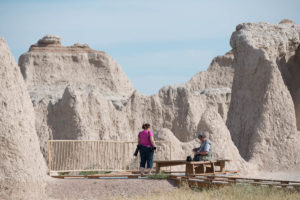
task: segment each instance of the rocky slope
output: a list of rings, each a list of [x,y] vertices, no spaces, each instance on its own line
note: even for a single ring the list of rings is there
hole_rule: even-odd
[[[272,169],[277,169],[290,168],[299,164],[300,158],[300,135],[297,131],[297,120],[299,126],[299,93],[300,89],[299,84],[300,76],[299,47],[300,41],[299,36],[300,32],[299,26],[289,22],[285,22],[278,25],[263,23],[246,23],[238,25],[231,38],[231,44],[235,58],[234,63],[235,72],[232,90],[232,98],[227,123],[233,139],[241,154],[245,159],[258,164],[263,168]]]
[[[0,136],[1,140],[0,145],[0,199],[6,200],[13,199],[37,199],[35,200],[45,199],[45,188],[46,166],[39,148],[39,143],[34,124],[35,119],[34,112],[26,87],[19,68],[9,50],[4,39],[0,38],[0,75],[1,73],[0,86],[1,91],[0,98]]]

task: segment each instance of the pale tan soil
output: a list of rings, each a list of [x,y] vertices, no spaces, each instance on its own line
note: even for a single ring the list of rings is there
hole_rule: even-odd
[[[258,172],[254,175],[248,175],[247,177],[259,178],[264,179],[284,180],[295,181],[300,181],[300,170],[296,171],[297,170],[290,170],[292,171],[287,171],[269,172]]]
[[[257,178],[266,179],[283,180],[296,181],[300,181],[300,166],[298,166],[296,167],[291,169],[287,171],[288,170],[276,171],[256,171],[251,174],[245,175],[245,177]]]
[[[149,193],[165,192],[173,190],[177,188],[174,183],[167,180],[160,180],[138,179],[59,179],[51,178],[48,182],[46,189],[48,198],[48,200],[78,200],[109,199],[113,197],[130,197],[139,196],[144,194]]]
[[[171,181],[165,180],[137,179],[78,179],[60,179],[50,178],[48,182],[46,190],[47,192],[48,200],[88,200],[109,199],[117,197],[121,198],[127,198],[141,196],[148,194],[162,192],[166,192],[174,190],[174,193],[177,187],[175,183]],[[280,172],[265,172],[261,171],[254,174],[249,175],[245,176],[241,175],[242,177],[246,177],[268,179],[281,180],[300,181],[300,170],[295,169],[288,172],[284,171]]]

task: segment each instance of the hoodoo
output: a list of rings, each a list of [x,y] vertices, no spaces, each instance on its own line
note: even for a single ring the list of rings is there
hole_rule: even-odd
[[[243,157],[247,160],[257,163],[264,169],[281,169],[296,167],[300,160],[300,135],[297,131],[297,123],[299,116],[298,110],[299,106],[299,93],[300,89],[299,84],[300,76],[299,47],[300,41],[299,37],[300,27],[292,23],[283,23],[276,25],[265,23],[245,23],[237,26],[236,31],[232,34],[231,43],[235,57],[234,65],[235,71],[232,89],[232,98],[227,123],[233,139]]]
[[[157,94],[150,96],[143,95],[134,90],[129,80],[120,67],[113,59],[104,52],[91,49],[86,45],[76,45],[68,47],[62,46],[60,37],[49,35],[39,40],[37,44],[32,45],[29,51],[20,57],[19,64],[36,111],[36,128],[40,139],[41,149],[47,158],[47,149],[46,142],[49,138],[53,139],[114,140],[125,141],[131,140],[135,141],[142,124],[146,121],[150,123],[155,133],[164,128],[169,129],[179,142],[185,143],[197,139],[198,124],[207,108],[212,108],[225,123],[230,102],[231,88],[234,70],[232,65],[233,55],[230,51],[226,55],[216,57],[212,62],[208,71],[198,73],[189,82],[176,86],[167,86],[161,89]],[[181,157],[185,158],[190,150],[182,152]]]
[[[35,119],[33,107],[31,102],[23,79],[19,68],[15,62],[4,39],[0,38],[0,75],[1,73],[0,86],[1,91],[0,100],[0,140],[0,199],[7,200],[29,199],[36,200],[45,199],[45,187],[46,167],[45,162],[40,151],[38,139],[35,128]]]

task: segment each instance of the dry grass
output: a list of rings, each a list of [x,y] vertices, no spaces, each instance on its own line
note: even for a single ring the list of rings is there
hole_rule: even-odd
[[[178,189],[171,192],[159,193],[150,194],[126,199],[131,200],[197,200],[201,199],[216,200],[264,200],[268,199],[275,200],[300,200],[300,193],[298,192],[285,189],[281,189],[265,187],[256,187],[249,185],[235,185],[233,186],[228,186],[223,188],[203,189],[191,189],[187,187],[182,187]],[[112,198],[116,200],[124,199],[124,197]]]

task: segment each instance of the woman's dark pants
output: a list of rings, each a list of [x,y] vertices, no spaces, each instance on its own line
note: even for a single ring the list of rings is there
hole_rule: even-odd
[[[150,147],[142,146],[141,144],[140,149],[140,156],[141,160],[140,163],[140,167],[145,168],[146,163],[147,161],[147,168],[152,168],[153,166],[153,159],[154,151],[150,149],[152,148]]]

